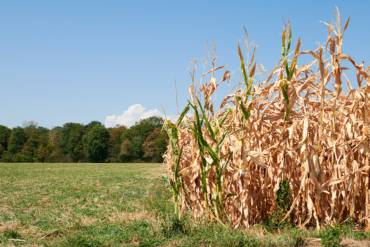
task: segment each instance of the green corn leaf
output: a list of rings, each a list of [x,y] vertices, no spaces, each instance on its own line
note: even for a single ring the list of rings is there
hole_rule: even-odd
[[[222,136],[218,143],[217,142],[216,151],[218,153],[222,144],[226,137],[229,133],[227,130]]]
[[[196,129],[201,128],[202,124],[202,122],[200,120],[199,112],[196,106],[192,104],[189,105],[193,108],[195,115],[195,120],[194,124],[196,128]]]
[[[226,120],[228,116],[231,111],[231,109],[228,109],[225,115],[221,120],[220,122],[220,126],[222,126]]]
[[[289,81],[289,79],[290,71],[287,59],[284,64],[285,66],[286,74]]]
[[[167,121],[164,127],[166,130],[167,134],[169,138],[170,143],[173,150],[174,154],[177,154],[177,149],[178,135],[177,131],[178,132],[177,128],[174,124],[169,121]]]
[[[209,121],[204,109],[201,105],[199,99],[198,100],[198,104],[199,104],[202,115],[202,117],[206,125],[206,127],[212,139],[212,140],[216,142],[216,138],[215,133]]]
[[[284,99],[288,105],[289,103],[288,88],[288,84],[285,80],[285,83],[284,81],[281,87],[282,92]]]
[[[286,55],[290,54],[289,53],[292,41],[292,30],[289,25],[288,30],[288,42],[287,46]]]
[[[201,170],[201,174],[202,190],[204,194],[205,192],[205,198],[207,195],[207,187],[206,174],[205,167],[206,161],[204,157],[200,158],[202,159],[202,163],[203,165]]]
[[[178,127],[181,123],[183,119],[187,113],[190,109],[189,103],[188,105],[187,103],[186,107],[185,107],[180,115],[180,116],[177,121],[177,125]]]
[[[245,85],[248,87],[248,78],[245,66],[244,59],[241,48],[240,49],[240,45],[238,45],[238,52],[240,60],[240,64],[242,72]]]
[[[178,177],[179,173],[180,170],[179,170],[181,158],[183,151],[183,146],[182,148],[181,146],[180,151],[177,157],[176,156],[176,160],[174,172],[175,176]]]
[[[218,163],[220,160],[216,152],[209,146],[207,142],[204,143],[205,147],[205,148],[211,157],[214,162],[214,163]]]
[[[243,115],[246,120],[248,120],[250,116],[250,113],[244,105],[242,101],[242,98],[240,96],[236,96],[237,101],[242,111]]]
[[[222,136],[218,144],[219,145],[221,145],[226,137],[229,133],[227,130]]]
[[[284,57],[286,56],[286,47],[285,49],[286,41],[286,31],[285,29],[282,33],[282,43],[281,52],[281,56]]]
[[[291,80],[294,74],[296,69],[297,61],[298,57],[301,44],[301,39],[298,39],[294,54],[294,55],[289,71],[290,72],[288,76],[288,80]]]

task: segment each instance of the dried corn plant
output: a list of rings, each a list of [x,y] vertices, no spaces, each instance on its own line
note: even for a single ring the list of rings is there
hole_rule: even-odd
[[[335,25],[326,23],[328,34],[326,45],[310,51],[300,51],[300,39],[293,45],[291,28],[287,24],[282,33],[282,51],[280,65],[273,69],[267,78],[256,85],[255,78],[256,65],[253,51],[248,61],[244,60],[242,49],[238,47],[242,75],[244,86],[225,98],[216,112],[212,96],[222,82],[231,76],[222,66],[208,71],[208,81],[197,91],[194,85],[190,86],[190,100],[176,125],[167,120],[165,127],[169,132],[170,144],[165,155],[165,160],[174,197],[176,212],[180,215],[185,211],[190,211],[194,217],[209,217],[223,224],[235,227],[247,227],[268,219],[279,207],[276,199],[279,189],[284,181],[288,184],[290,197],[283,219],[301,227],[312,225],[318,227],[351,218],[356,222],[365,222],[370,217],[369,198],[370,112],[370,67],[366,69],[363,64],[356,63],[351,57],[342,51],[343,35],[348,26],[349,18],[342,29],[339,13]],[[346,72],[355,72],[357,85],[353,87],[346,76]],[[312,61],[301,65],[298,60],[304,55]],[[224,75],[220,81],[215,78],[216,72]]]

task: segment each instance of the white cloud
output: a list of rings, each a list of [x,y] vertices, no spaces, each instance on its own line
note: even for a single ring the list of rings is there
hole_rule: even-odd
[[[105,126],[108,127],[122,126],[130,127],[140,120],[154,116],[163,117],[165,116],[157,109],[147,109],[140,104],[135,104],[130,106],[129,107],[125,112],[124,112],[120,115],[112,115],[106,116],[105,121]]]

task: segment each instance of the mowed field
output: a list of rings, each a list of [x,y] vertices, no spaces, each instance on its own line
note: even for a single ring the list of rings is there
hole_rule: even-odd
[[[3,245],[20,244],[79,246],[95,246],[139,243],[142,237],[152,234],[154,225],[154,217],[145,207],[151,189],[156,183],[161,182],[162,166],[158,164],[0,164],[0,241]]]
[[[186,217],[180,221],[174,217],[170,194],[162,177],[165,173],[163,165],[158,164],[0,164],[0,246],[302,246],[313,242],[313,246],[318,246],[322,239],[330,241],[337,238],[362,240],[370,238],[367,233],[356,231],[352,225],[318,231],[304,231],[274,222],[268,222],[264,225],[258,226],[246,231],[228,229],[216,224],[201,221],[195,222]],[[368,246],[369,242],[359,240],[354,246]]]

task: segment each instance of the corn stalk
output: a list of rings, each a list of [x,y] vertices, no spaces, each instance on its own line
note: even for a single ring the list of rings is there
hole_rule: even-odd
[[[276,201],[278,191],[282,192],[281,183],[289,192],[289,201],[284,209],[288,209],[284,218],[299,227],[326,225],[345,221],[351,217],[355,223],[367,223],[370,212],[369,197],[369,124],[370,108],[369,103],[370,71],[364,69],[363,63],[358,63],[343,51],[343,33],[347,29],[349,21],[345,22],[343,29],[338,16],[337,24],[328,26],[328,46],[300,52],[300,38],[292,51],[292,30],[287,26],[282,33],[282,48],[279,66],[271,71],[266,79],[255,85],[254,78],[256,67],[254,60],[255,50],[247,63],[239,46],[238,53],[243,81],[243,86],[224,98],[219,109],[214,109],[211,97],[218,87],[216,70],[224,70],[224,66],[214,66],[210,80],[202,86],[199,93],[191,86],[191,99],[185,113],[192,109],[193,115],[185,118],[181,124],[166,125],[171,140],[165,156],[165,161],[171,181],[177,212],[188,209],[194,217],[209,217],[224,225],[229,225],[235,228],[246,227],[263,222],[285,203],[279,199],[279,206]],[[352,71],[356,74],[357,86],[342,80],[348,71]],[[221,81],[230,80],[230,72],[225,69]],[[344,60],[352,65],[345,69],[341,65]],[[309,55],[308,59],[300,60],[303,55]],[[307,63],[298,64],[298,60]]]

